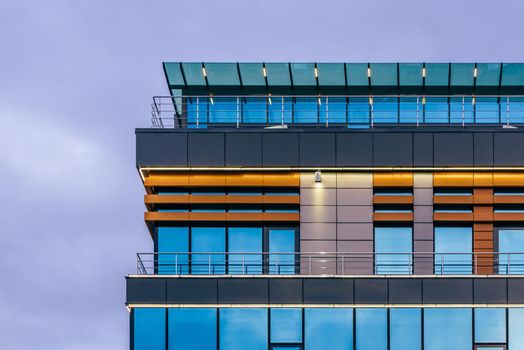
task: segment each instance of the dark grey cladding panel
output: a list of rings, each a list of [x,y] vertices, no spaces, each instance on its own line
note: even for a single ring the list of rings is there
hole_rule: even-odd
[[[303,282],[303,302],[306,304],[329,304],[333,303],[350,304],[354,303],[353,290],[353,280],[351,279],[306,278]]]
[[[194,132],[188,133],[188,166],[225,166],[225,161],[224,133]]]
[[[262,135],[259,133],[225,133],[226,141],[226,166],[262,166]]]
[[[187,166],[187,133],[175,133],[167,132],[163,133],[159,132],[136,132],[136,164],[140,166]]]
[[[524,135],[519,132],[517,133],[509,131],[507,132],[494,132],[494,166],[524,166]]]
[[[473,133],[449,133],[443,132],[443,133],[434,133],[434,166],[471,166],[473,163]]]
[[[492,278],[488,279],[473,279],[474,291],[474,303],[480,304],[489,303],[499,303],[503,304],[507,303],[507,279],[503,278]]]
[[[330,133],[311,133],[305,132],[299,134],[299,160],[300,166],[336,166],[336,149],[335,145],[336,137],[336,133],[328,132]]]
[[[166,303],[166,279],[135,278],[137,279],[126,278],[126,299],[127,303]]]
[[[299,304],[303,302],[302,295],[303,297],[302,279],[284,279],[277,278],[273,279],[269,279],[269,302],[272,304]]]
[[[262,133],[263,145],[263,153],[262,158],[264,166],[299,166],[299,160],[298,133],[283,132]]]
[[[524,279],[522,278],[508,278],[508,303],[514,303],[523,304],[524,302]]]
[[[484,133],[474,133],[474,166],[493,166],[493,158],[494,154],[493,141],[493,133],[488,132]]]
[[[213,304],[218,302],[217,294],[217,279],[196,279],[176,278],[176,279],[167,279],[167,303],[190,303]]]
[[[374,166],[413,166],[413,133],[394,133],[374,133],[373,138],[374,142],[373,154]]]
[[[417,167],[429,167],[433,166],[434,159],[433,156],[433,133],[427,132],[423,132],[419,133],[413,133],[413,165]]]
[[[434,279],[423,279],[423,303],[428,304],[449,304],[466,303],[470,304],[473,303],[473,283],[472,279],[452,278],[438,278]]]
[[[388,304],[388,279],[355,279],[355,304]]]
[[[269,300],[268,291],[268,279],[237,278],[218,279],[218,302],[222,304],[228,304],[232,303],[239,304],[248,304],[252,303],[261,304],[267,304]]]
[[[373,133],[338,133],[336,136],[336,149],[337,153],[336,164],[338,166],[361,166],[366,167],[373,164]]]
[[[421,279],[410,278],[403,279],[389,279],[389,304],[418,304],[422,303],[422,283]]]

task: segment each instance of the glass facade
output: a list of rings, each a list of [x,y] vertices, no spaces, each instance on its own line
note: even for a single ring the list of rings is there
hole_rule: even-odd
[[[499,263],[499,274],[524,274],[524,229],[498,229],[498,241]]]
[[[473,243],[472,236],[472,227],[435,227],[434,232],[435,274],[472,274],[472,247]]]
[[[337,307],[303,308],[193,308],[133,308],[133,341],[135,350],[154,349],[184,350],[188,349],[203,350],[241,350],[248,349],[263,350],[284,348],[314,350],[318,349],[363,350],[459,350],[478,348],[505,348],[511,350],[521,350],[524,345],[524,308],[475,308],[453,307],[419,308],[404,307],[398,308],[347,308]]]
[[[375,273],[380,274],[410,274],[412,271],[412,227],[375,227],[375,251],[376,255],[375,264]]]

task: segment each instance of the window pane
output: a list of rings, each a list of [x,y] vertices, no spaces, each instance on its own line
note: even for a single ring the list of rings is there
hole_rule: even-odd
[[[390,310],[390,350],[421,350],[421,309],[399,308],[400,309],[392,308]]]
[[[237,122],[237,117],[240,118],[240,116],[236,98],[224,97],[214,97],[209,99],[208,107],[209,109],[209,124],[224,124],[226,123],[233,124]]]
[[[475,111],[476,109],[476,123],[500,123],[499,114],[499,104],[497,98],[487,97],[478,97],[476,100]]]
[[[168,350],[215,350],[217,346],[217,310],[209,308],[204,309],[194,308],[177,308],[173,309],[168,309],[168,314],[169,320],[168,325],[169,338]]]
[[[270,274],[295,274],[295,254],[280,254],[283,253],[295,253],[295,230],[291,229],[286,230],[280,229],[269,229],[269,253],[281,253],[279,254],[270,254],[269,259],[269,268]]]
[[[395,97],[374,97],[373,100],[374,122],[378,124],[379,123],[398,123],[398,99]]]
[[[387,348],[388,329],[387,322],[387,309],[377,308],[371,309],[356,309],[356,348],[359,350],[386,350]]]
[[[472,274],[472,229],[467,227],[435,227],[435,274]]]
[[[353,350],[353,309],[339,308],[313,308],[305,310],[305,350]]]
[[[425,100],[425,107],[424,105],[425,113],[425,123],[448,123],[449,119],[448,118],[448,103],[447,98],[443,97],[427,97]]]
[[[348,120],[349,124],[369,124],[370,118],[370,108],[369,99],[364,97],[350,97],[348,104]]]
[[[376,274],[407,274],[411,273],[412,231],[412,227],[375,227],[375,253],[377,253],[376,258]]]
[[[313,97],[295,97],[294,112],[295,110],[294,117],[294,123],[308,123],[310,124],[318,122],[318,99]]]
[[[293,105],[291,97],[269,97],[268,100],[268,120],[269,124],[290,124],[292,121],[292,115]]]
[[[267,314],[267,309],[257,308],[226,308],[220,310],[220,350],[266,350],[268,346],[267,337],[268,339]]]
[[[165,308],[135,308],[133,312],[134,322],[134,327],[133,331],[134,337],[134,350],[165,350],[166,331]]]
[[[225,228],[212,228],[204,227],[202,228],[192,228],[192,238],[191,236],[192,253],[191,260],[192,274],[225,274]]]
[[[186,227],[159,227],[157,231],[157,244],[158,258],[158,274],[188,274],[188,256],[187,252],[189,251],[189,229]]]
[[[472,348],[472,314],[471,309],[461,308],[430,308],[424,310],[424,350],[463,350]]]
[[[506,343],[506,314],[504,308],[475,308],[475,343]]]
[[[422,122],[421,118],[422,114],[422,108],[421,99],[416,97],[400,97],[400,123],[412,123],[414,124],[418,122]]]
[[[228,252],[230,253],[229,258],[229,274],[262,274],[262,245],[262,228],[229,228],[228,233]]]
[[[524,230],[512,229],[500,229],[499,232],[498,252],[499,250],[499,273],[504,274],[520,274],[524,273],[524,254],[516,254],[519,253],[524,253]]]
[[[244,101],[242,108],[243,118],[242,122],[245,123],[266,124],[266,108],[267,98],[263,97],[246,97],[241,99]]]
[[[319,122],[325,124],[325,123],[332,124],[346,124],[346,108],[347,106],[345,97],[323,97],[319,99],[321,100],[320,109],[320,117]]]
[[[271,324],[271,343],[302,343],[302,310],[298,308],[274,308],[270,310],[271,314],[270,320]]]
[[[509,343],[511,350],[516,349],[524,349],[524,331],[523,333],[524,325],[524,308],[508,308],[508,318],[509,326],[508,324],[509,338]]]

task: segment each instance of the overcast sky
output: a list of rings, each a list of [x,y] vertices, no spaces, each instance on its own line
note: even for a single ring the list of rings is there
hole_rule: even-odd
[[[136,251],[152,251],[152,244],[143,221],[143,189],[134,164],[134,128],[150,126],[150,96],[168,94],[161,66],[162,61],[426,61],[524,61],[522,15],[524,8],[522,1],[490,0],[384,1],[230,0],[147,0],[0,0],[0,181],[0,349],[127,349],[129,336],[128,314],[124,306],[125,294],[124,275],[136,271]]]

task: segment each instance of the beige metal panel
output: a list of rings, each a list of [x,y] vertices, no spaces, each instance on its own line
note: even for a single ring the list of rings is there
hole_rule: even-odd
[[[373,240],[373,223],[338,223],[337,226],[337,240]]]
[[[416,222],[423,223],[421,222],[428,223],[432,223],[433,221],[433,208],[432,204],[427,206],[414,206],[414,221]]]
[[[361,275],[373,274],[374,259],[373,254],[373,241],[337,241],[337,250],[339,255],[338,272],[339,273]],[[351,253],[349,254],[343,254],[345,253]],[[354,254],[359,253],[361,254]]]
[[[337,236],[337,225],[334,223],[306,223],[302,222],[300,225],[300,236],[302,240],[314,239],[319,240],[335,240]]]
[[[433,234],[434,226],[433,228],[433,223],[419,223],[415,222],[414,225],[413,239],[416,240],[428,240],[432,241],[434,236]]]
[[[314,253],[329,252],[333,253],[336,252],[336,240],[301,240],[300,244],[301,254],[306,256],[310,253]]]
[[[373,205],[373,188],[338,188],[337,191],[337,205]]]
[[[373,188],[373,173],[337,173],[337,188]]]
[[[337,177],[336,173],[322,172],[321,175],[322,181],[318,183],[315,180],[315,171],[309,172],[304,172],[300,174],[300,187],[307,188],[336,188],[337,184]]]
[[[353,223],[367,223],[373,221],[373,206],[337,206],[337,222],[344,223],[342,222]]]
[[[336,222],[336,206],[307,206],[301,205],[300,210],[301,222],[332,222]]]
[[[419,172],[413,174],[413,184],[414,188],[432,188],[433,186],[433,174],[431,173],[419,173]]]
[[[433,189],[431,188],[414,188],[414,205],[432,205],[433,203]]]
[[[336,205],[337,192],[336,189],[328,188],[301,188],[300,193],[300,201],[302,205]]]

